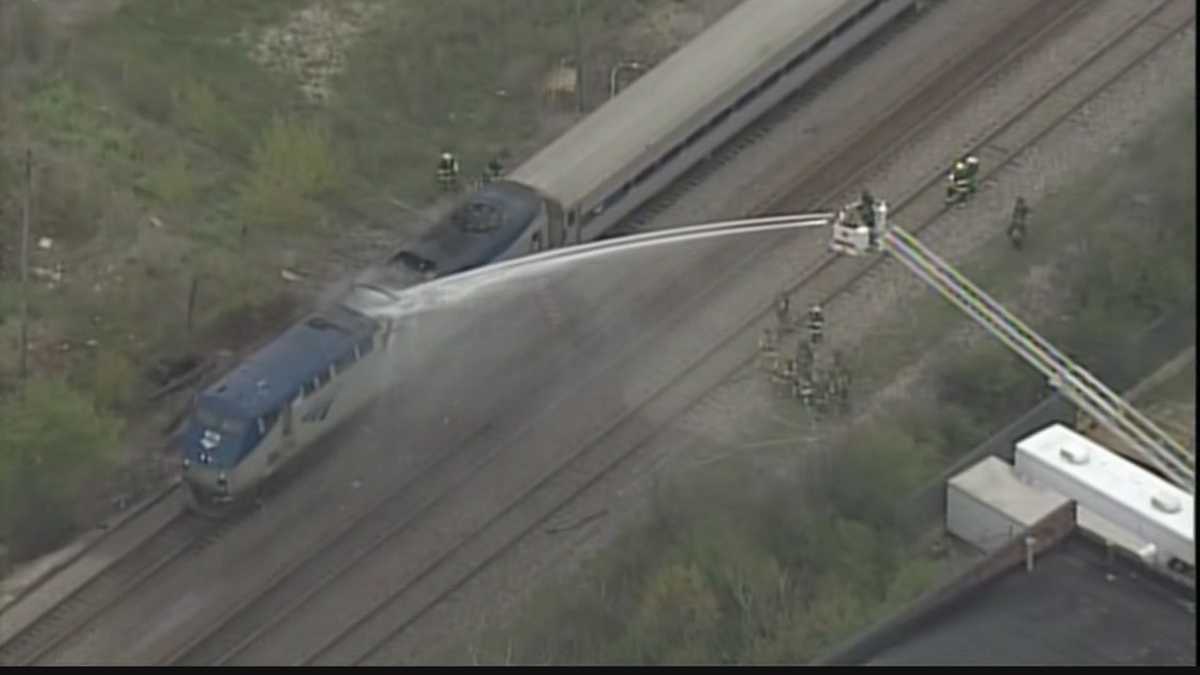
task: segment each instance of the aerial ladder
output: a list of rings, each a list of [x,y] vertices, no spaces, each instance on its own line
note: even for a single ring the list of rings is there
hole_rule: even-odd
[[[830,248],[836,253],[853,256],[887,252],[1039,371],[1050,385],[1086,414],[1103,425],[1159,471],[1164,478],[1194,495],[1194,447],[1187,449],[1081,366],[1073,361],[934,253],[910,233],[888,223],[887,202],[865,198],[851,204],[835,214]]]

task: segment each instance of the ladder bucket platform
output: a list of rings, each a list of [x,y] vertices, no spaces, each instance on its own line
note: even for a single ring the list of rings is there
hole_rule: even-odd
[[[871,206],[872,219],[868,220],[861,199],[846,206],[838,212],[833,225],[833,233],[830,249],[836,253],[853,256],[882,251],[883,238],[888,230],[887,205],[884,200],[875,200]]]

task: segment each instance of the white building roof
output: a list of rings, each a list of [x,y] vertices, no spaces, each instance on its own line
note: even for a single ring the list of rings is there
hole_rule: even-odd
[[[1062,495],[1022,482],[1018,477],[1012,465],[994,456],[989,456],[950,479],[949,486],[969,495],[1006,515],[1026,527],[1032,526],[1071,500]]]
[[[1068,478],[1091,489],[1182,538],[1192,541],[1194,534],[1194,499],[1192,495],[1104,447],[1060,424],[1054,424],[1017,442],[1018,467],[1020,454],[1025,453],[1036,458]],[[1165,509],[1155,504],[1167,505]]]

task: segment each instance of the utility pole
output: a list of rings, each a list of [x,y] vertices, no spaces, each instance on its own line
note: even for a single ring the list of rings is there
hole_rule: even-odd
[[[25,166],[25,184],[23,204],[23,219],[22,228],[20,274],[20,293],[21,297],[20,308],[19,347],[19,378],[23,388],[27,373],[28,297],[27,285],[28,271],[28,242],[29,238],[32,184],[32,150],[27,147]]]
[[[193,328],[193,313],[198,290],[199,276],[193,275],[189,291],[186,312],[186,325],[189,336]]]
[[[581,15],[581,4],[582,0],[575,0],[575,6],[574,27],[576,52],[575,56],[576,68],[576,98],[577,112],[582,114],[584,109],[583,49],[582,38]]]

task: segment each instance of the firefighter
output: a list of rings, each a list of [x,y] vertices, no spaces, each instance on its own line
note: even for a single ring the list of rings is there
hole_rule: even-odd
[[[1027,221],[1029,209],[1023,197],[1018,197],[1014,209],[1011,222],[1007,230],[1007,235],[1014,249],[1021,250],[1027,233]]]
[[[814,403],[814,388],[811,379],[805,378],[797,381],[798,385],[795,390],[797,396],[805,407],[812,408]]]
[[[822,410],[826,410],[830,404],[840,401],[842,396],[841,382],[836,373],[831,373],[829,378],[826,381],[823,390],[823,394],[820,398],[819,404]]]
[[[495,155],[487,164],[487,175],[489,180],[495,180],[501,177],[504,168],[501,159],[501,155]]]
[[[771,374],[771,379],[775,387],[777,396],[786,397],[789,389],[792,388],[796,377],[796,364],[794,359],[787,358],[777,362],[777,366]]]
[[[820,305],[813,305],[808,312],[808,324],[810,343],[814,346],[821,343],[823,335],[823,329],[824,321],[823,312]]]
[[[437,177],[439,184],[444,192],[450,192],[456,190],[459,172],[459,163],[452,153],[445,151],[441,154],[437,169]]]
[[[974,155],[967,155],[955,163],[949,175],[949,182],[946,199],[946,204],[960,203],[976,192],[979,161]]]
[[[839,350],[835,350],[833,357],[834,366],[845,386],[848,389],[850,385],[852,376],[851,371],[847,364],[843,353]]]
[[[774,352],[777,350],[778,342],[775,331],[770,328],[764,328],[759,343],[759,348],[761,352]]]
[[[775,332],[769,328],[765,328],[759,340],[760,366],[765,369],[769,369],[773,368],[778,355],[777,349],[778,345]]]
[[[869,191],[864,190],[860,200],[860,210],[862,222],[868,229],[873,231],[875,227],[875,201]]]
[[[811,389],[810,406],[814,411],[820,415],[825,415],[828,410],[828,404],[829,400],[828,395],[829,379],[814,378],[809,380]]]
[[[790,308],[790,299],[786,293],[780,293],[776,300],[775,309],[777,318],[779,325],[779,330],[781,334],[787,333],[791,329],[789,312]]]
[[[815,363],[815,355],[810,344],[802,340],[797,341],[796,359],[799,372],[811,376],[812,371]]]

